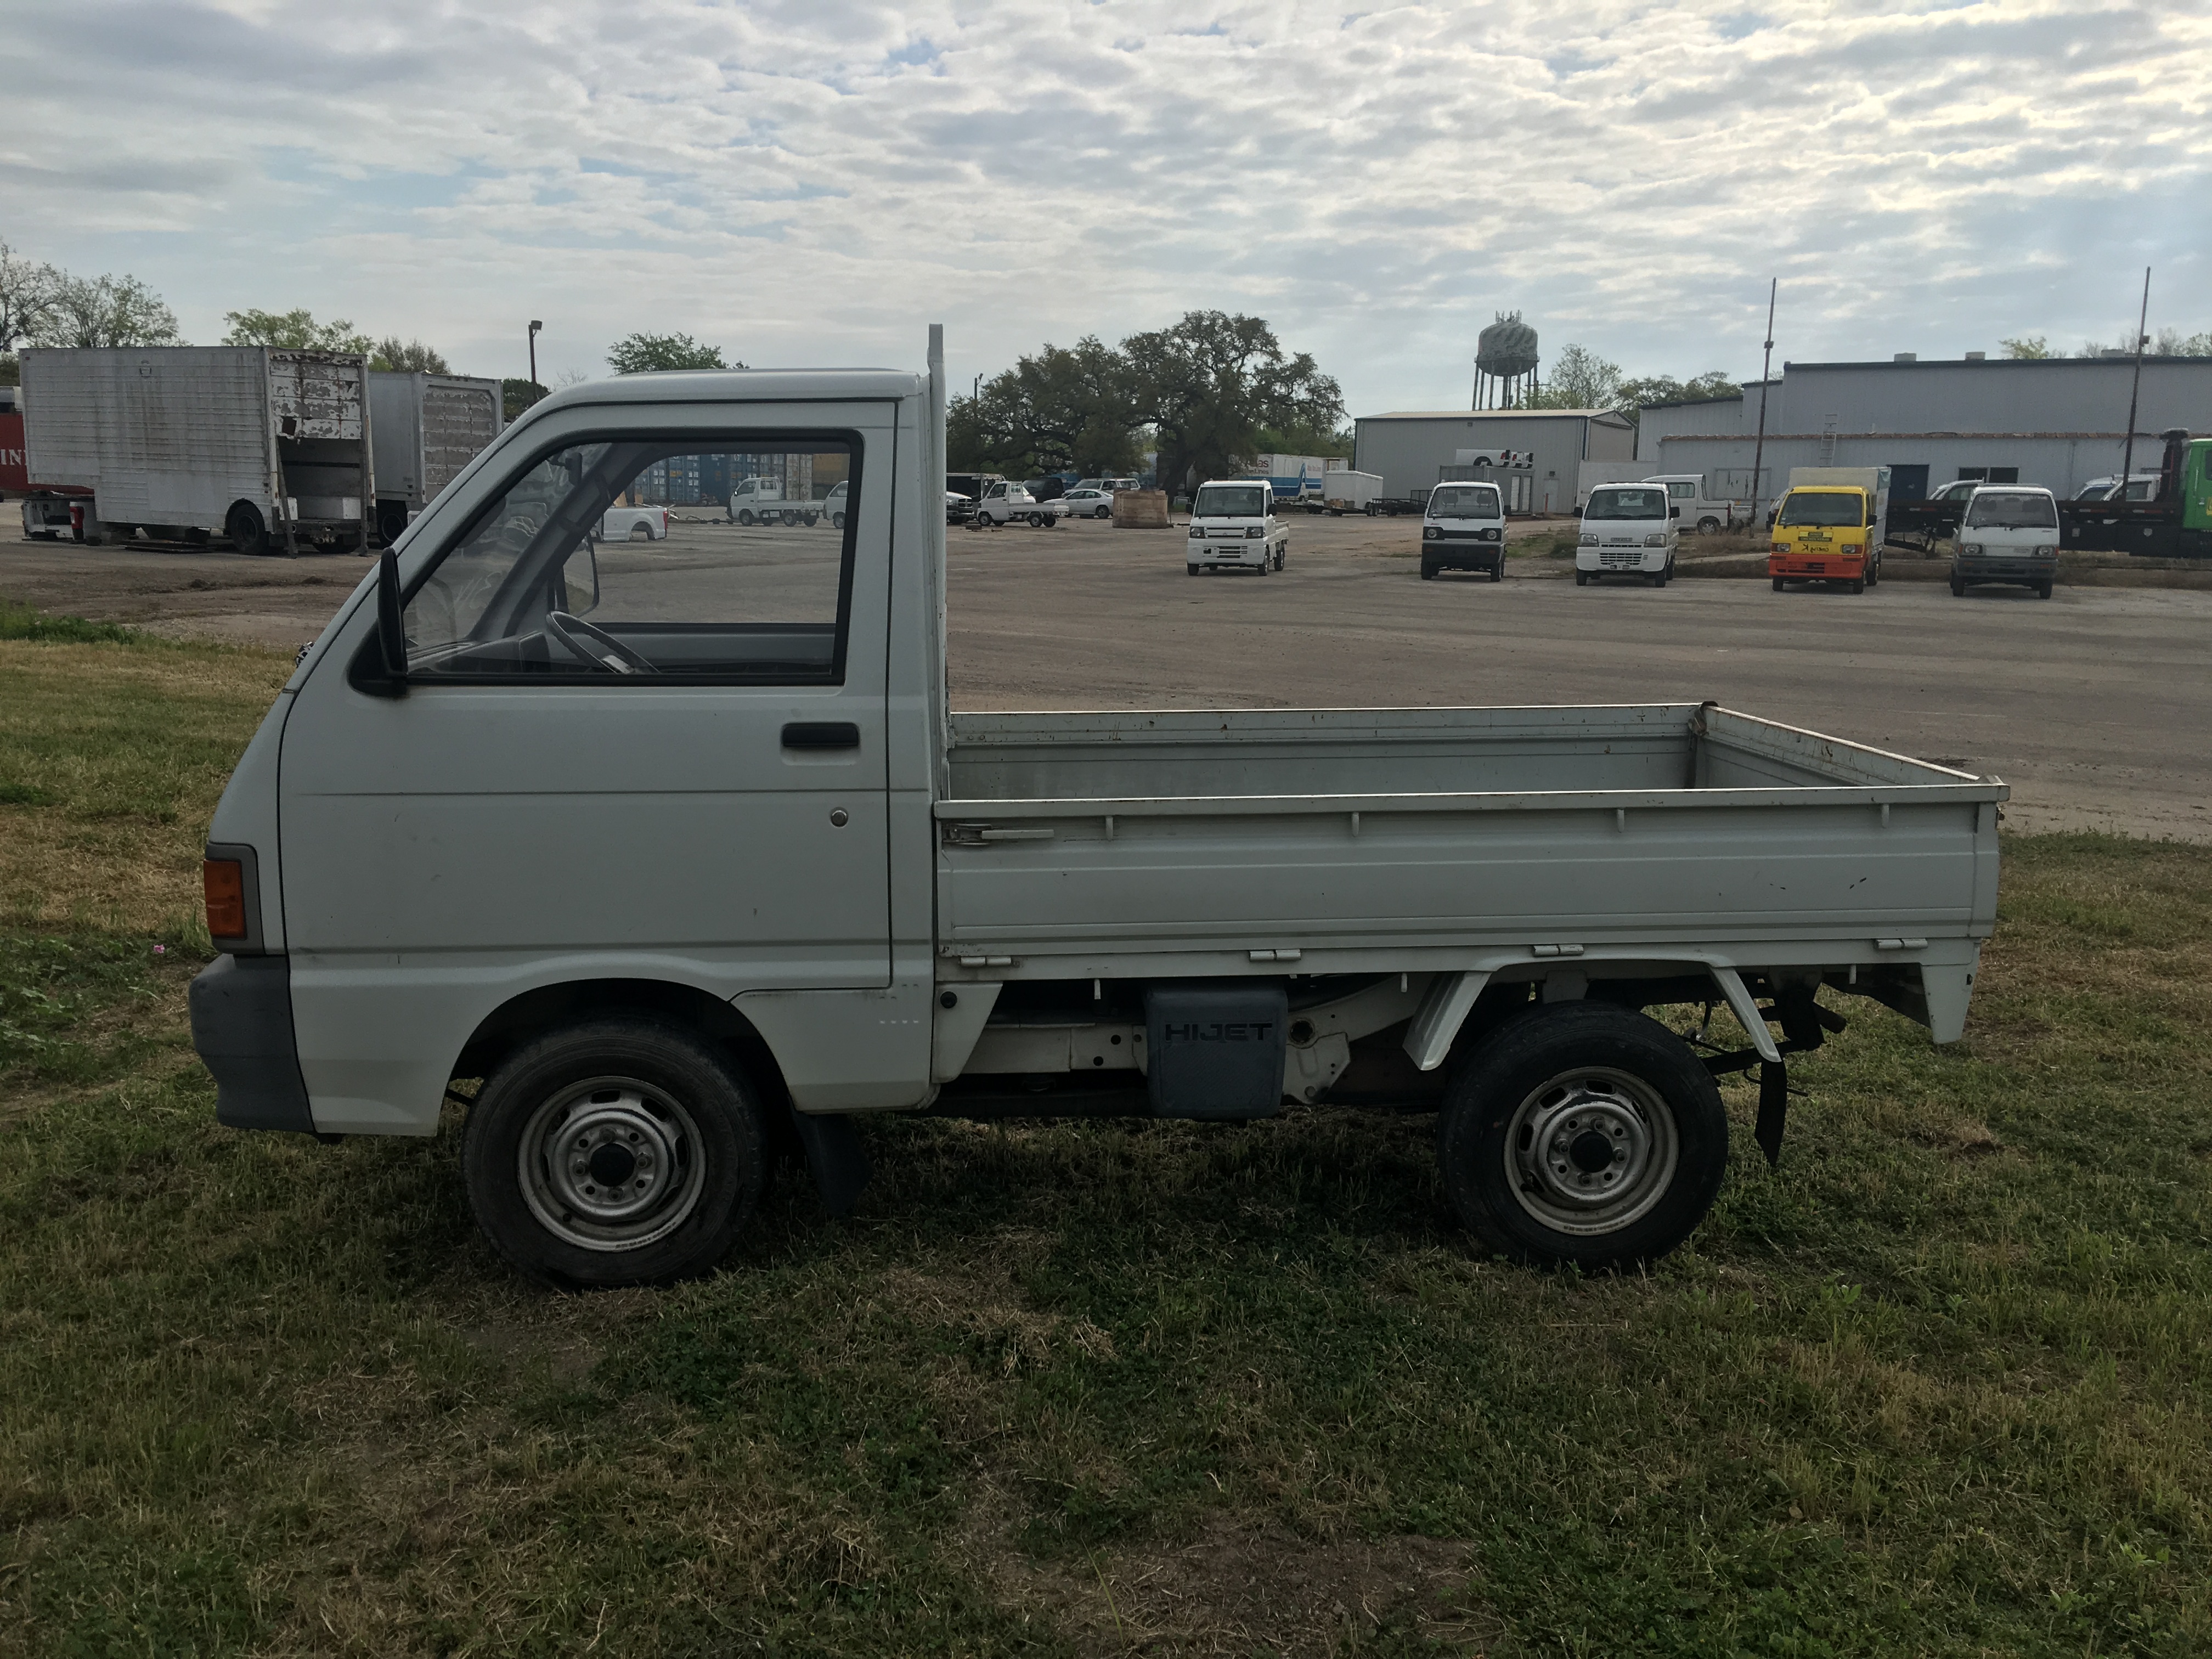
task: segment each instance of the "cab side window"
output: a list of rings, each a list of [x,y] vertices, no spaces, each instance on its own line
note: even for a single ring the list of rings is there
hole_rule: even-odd
[[[536,458],[478,513],[410,592],[404,611],[410,681],[470,683],[692,680],[723,683],[838,684],[843,678],[860,481],[857,442],[833,437],[747,438],[723,442],[620,437],[567,444]]]

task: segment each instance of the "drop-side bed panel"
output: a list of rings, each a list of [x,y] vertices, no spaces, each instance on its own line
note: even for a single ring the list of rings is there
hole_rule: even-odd
[[[1878,939],[1979,939],[1994,923],[1995,806],[2005,786],[1712,708],[1679,705],[1629,708],[1291,712],[957,717],[951,769],[956,789],[988,781],[1079,792],[1025,796],[965,794],[938,803],[940,946],[946,957],[1009,957],[994,969],[1045,975],[1121,953],[1297,951],[1302,971],[1329,971],[1331,954],[1559,942],[1595,951],[1728,945],[1835,943],[1831,961],[1877,960]],[[1141,794],[1084,785],[1255,780],[1282,786],[1303,777],[1326,787],[1350,778],[1367,789]],[[1401,757],[1418,783],[1457,781],[1461,788],[1380,788]]]

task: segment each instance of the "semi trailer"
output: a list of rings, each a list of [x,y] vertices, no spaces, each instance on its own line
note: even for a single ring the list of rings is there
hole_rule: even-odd
[[[21,355],[27,469],[31,479],[51,492],[83,494],[72,532],[86,542],[127,540],[140,530],[158,539],[201,541],[223,534],[245,553],[365,549],[374,527],[375,493],[367,360],[363,356],[252,346],[26,349]]]
[[[368,380],[378,537],[387,545],[396,541],[412,515],[428,505],[497,434],[505,423],[500,381],[423,372],[370,371]]]

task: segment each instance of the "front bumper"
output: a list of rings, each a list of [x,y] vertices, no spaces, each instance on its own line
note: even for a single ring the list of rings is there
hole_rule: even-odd
[[[219,957],[191,981],[189,1001],[193,1045],[217,1083],[217,1121],[230,1128],[317,1132],[298,1060],[289,994],[289,958],[281,956],[238,957],[226,954]]]
[[[1665,547],[1612,546],[1578,546],[1576,557],[1577,570],[1599,574],[1658,574],[1667,568],[1672,550]]]
[[[2054,579],[2059,563],[2056,556],[2015,554],[1968,556],[1962,554],[1954,556],[1951,571],[1955,579],[1969,582],[2042,582]]]
[[[1425,535],[1419,551],[1424,562],[1436,567],[1490,569],[1503,567],[1504,546],[1502,538],[1493,540],[1448,532],[1433,538]]]
[[[1264,539],[1208,539],[1202,541],[1192,538],[1187,542],[1187,562],[1206,566],[1255,568],[1269,561],[1271,543]]]

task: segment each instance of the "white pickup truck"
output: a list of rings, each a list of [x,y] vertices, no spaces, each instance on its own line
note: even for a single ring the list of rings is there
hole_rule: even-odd
[[[569,1285],[658,1281],[714,1267],[753,1213],[780,1151],[804,1156],[833,1212],[850,1206],[868,1173],[855,1115],[896,1111],[1255,1120],[1309,1102],[1437,1109],[1444,1188],[1486,1244],[1525,1261],[1615,1267],[1660,1256],[1693,1230],[1722,1182],[1730,1131],[1716,1075],[1759,1071],[1759,1144],[1780,1147],[1786,1060],[1844,1023],[1817,994],[1873,997],[1955,1040],[1996,904],[2000,783],[1705,705],[952,714],[945,680],[944,371],[934,329],[927,375],[873,370],[628,375],[556,393],[512,425],[403,535],[303,657],[239,763],[211,825],[204,878],[218,957],[191,988],[193,1039],[218,1084],[218,1119],[238,1128],[428,1136],[464,1102],[463,1170],[483,1229],[522,1273]],[[601,544],[589,532],[631,480],[659,459],[710,449],[841,459],[849,480],[845,526],[753,542],[675,522],[665,553]],[[1691,1003],[1733,1010],[1749,1046],[1704,1050],[1642,1011]]]

